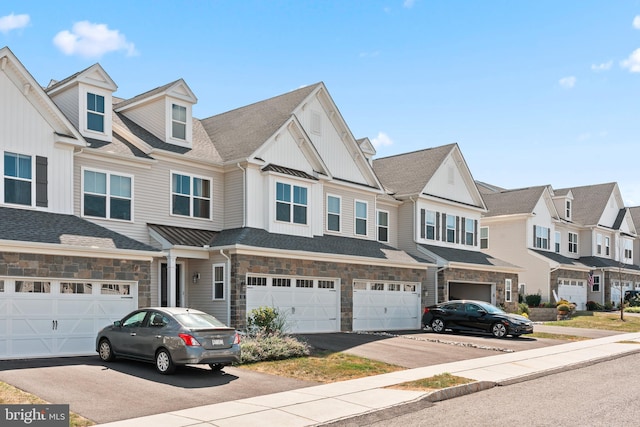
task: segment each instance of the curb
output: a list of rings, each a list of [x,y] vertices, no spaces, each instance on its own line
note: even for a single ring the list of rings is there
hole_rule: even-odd
[[[458,397],[489,389],[499,385],[495,382],[489,381],[479,381],[437,390],[430,392],[426,397],[422,398],[433,403]]]

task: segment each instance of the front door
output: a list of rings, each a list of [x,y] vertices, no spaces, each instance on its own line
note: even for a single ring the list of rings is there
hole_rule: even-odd
[[[161,307],[168,307],[168,289],[167,264],[162,262],[161,267]],[[176,307],[182,307],[181,294],[181,288],[180,284],[181,276],[181,265],[176,263],[175,276],[176,274],[175,281]]]

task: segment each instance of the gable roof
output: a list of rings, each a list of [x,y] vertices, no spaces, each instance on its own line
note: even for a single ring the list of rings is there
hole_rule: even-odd
[[[182,78],[143,93],[129,99],[123,100],[114,105],[114,110],[118,112],[126,109],[126,107],[145,102],[164,95],[179,96],[179,98],[187,102],[193,103],[197,102],[197,99],[189,87],[184,80]],[[176,93],[174,89],[179,89],[185,93],[181,94]]]
[[[310,94],[323,85],[322,83],[316,83],[284,94],[233,110],[201,120],[204,129],[215,145],[223,160],[226,161],[246,159],[255,151],[285,123],[291,116],[293,112]]]
[[[487,207],[488,211],[485,216],[486,217],[521,214],[531,214],[542,196],[547,186],[537,186],[491,193],[484,193],[483,198]]]
[[[610,183],[600,184],[569,188],[573,194],[574,198],[572,205],[572,221],[584,225],[597,225],[602,216],[607,204],[617,185],[614,181]],[[556,190],[556,194],[563,194],[567,189]]]
[[[374,171],[387,190],[393,193],[412,194],[420,194],[426,185],[446,158],[457,145],[456,143],[441,146],[392,156],[373,160],[373,167]]]
[[[133,239],[73,215],[12,208],[0,207],[0,240],[18,241],[35,243],[56,244],[65,246],[80,247],[109,250],[118,249],[151,252],[161,253],[157,249]]]

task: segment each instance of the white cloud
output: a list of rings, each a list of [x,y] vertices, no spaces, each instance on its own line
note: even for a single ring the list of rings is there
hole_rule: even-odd
[[[636,49],[636,50],[632,52],[630,56],[626,60],[622,60],[620,64],[622,68],[628,68],[630,72],[634,72],[635,73],[640,72],[640,49]]]
[[[403,5],[404,8],[412,8],[414,5],[416,0],[404,0]]]
[[[609,62],[598,64],[592,64],[591,67],[592,70],[597,72],[602,71],[606,71],[610,69],[612,67],[613,61],[607,61]]]
[[[361,52],[359,55],[360,58],[375,57],[379,56],[380,52],[378,51],[374,51],[370,52]]]
[[[635,29],[640,29],[640,15],[638,15],[634,17],[633,24],[632,24]]]
[[[383,132],[379,132],[377,136],[378,137],[373,138],[371,141],[373,145],[376,149],[383,147],[391,146],[394,143],[391,139],[387,134]]]
[[[134,44],[127,41],[125,36],[121,34],[118,30],[110,30],[106,24],[97,24],[86,21],[81,21],[74,24],[71,32],[67,30],[61,31],[54,37],[53,42],[65,55],[78,55],[88,58],[98,58],[106,53],[114,51],[125,51],[128,56],[137,55]]]
[[[30,20],[30,15],[24,14],[16,15],[12,13],[12,14],[6,16],[0,17],[0,32],[5,34],[12,30],[23,28],[29,24]]]
[[[562,78],[559,81],[560,86],[561,86],[566,89],[570,89],[574,87],[576,83],[576,79],[577,80],[575,76],[570,76]]]

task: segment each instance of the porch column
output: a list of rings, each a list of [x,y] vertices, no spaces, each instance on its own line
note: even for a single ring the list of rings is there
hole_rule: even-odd
[[[176,307],[176,259],[177,257],[170,252],[167,256],[167,307]]]

